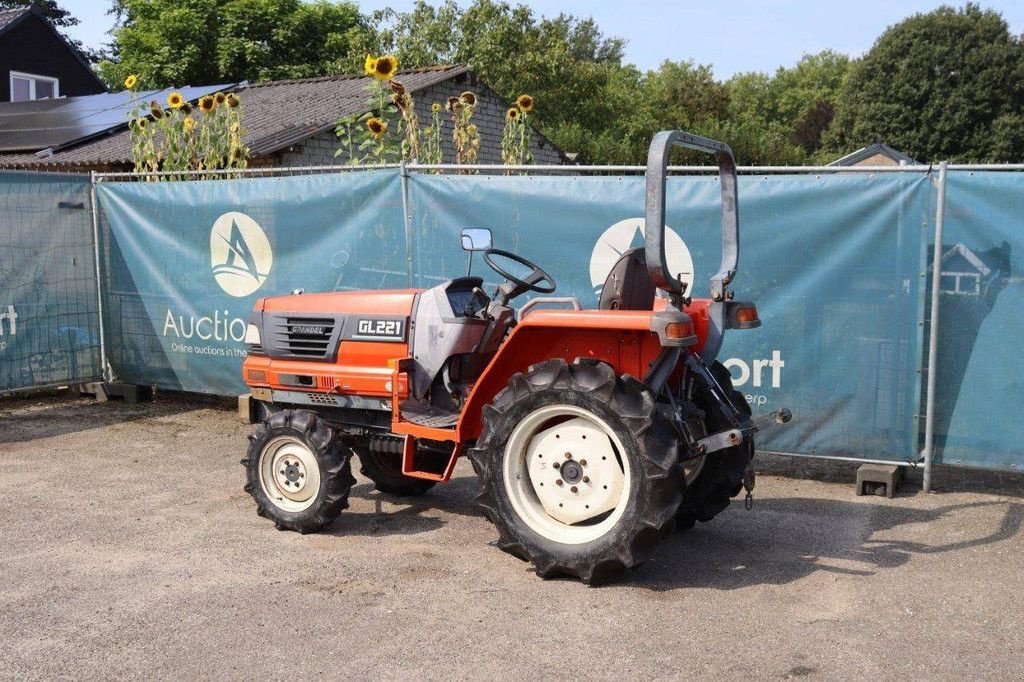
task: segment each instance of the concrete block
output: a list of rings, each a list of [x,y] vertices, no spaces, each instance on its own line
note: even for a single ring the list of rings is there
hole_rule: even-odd
[[[259,420],[259,404],[250,393],[238,396],[238,412],[241,423],[247,425],[256,424]]]
[[[875,464],[864,464],[859,467],[856,478],[856,495],[876,495],[893,498],[904,477],[904,467],[897,465]]]

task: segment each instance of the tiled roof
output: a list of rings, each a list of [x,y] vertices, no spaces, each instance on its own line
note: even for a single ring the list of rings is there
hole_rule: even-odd
[[[916,165],[919,163],[908,155],[893,148],[883,143],[875,143],[846,155],[828,164],[830,166],[853,166],[864,160],[880,154],[890,159],[899,164]]]
[[[290,146],[335,126],[337,118],[366,111],[366,86],[370,80],[368,76],[343,75],[337,76],[259,83],[237,90],[245,108],[244,125],[247,131],[244,141],[250,148],[253,156],[266,155]],[[42,159],[34,153],[0,154],[0,167],[67,167],[130,163],[131,159],[129,136],[126,126],[119,126],[109,136],[56,152],[51,156]],[[426,68],[400,72],[397,77],[411,93],[468,72],[465,65]]]
[[[28,7],[20,8],[0,10],[0,32],[1,32],[21,16],[30,12],[32,10]]]

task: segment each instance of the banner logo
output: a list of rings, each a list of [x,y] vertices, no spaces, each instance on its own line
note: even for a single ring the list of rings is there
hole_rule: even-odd
[[[272,249],[264,232],[252,217],[235,211],[222,214],[213,224],[210,239],[211,267],[215,280],[227,294],[239,298],[249,296],[260,288],[269,276],[273,259]]]
[[[599,293],[607,277],[615,263],[624,252],[635,246],[643,246],[645,218],[629,218],[613,224],[600,236],[593,249],[590,264],[590,274],[595,293]],[[666,259],[670,273],[687,285],[687,292],[691,291],[694,279],[694,268],[691,254],[683,239],[671,228],[666,226],[665,239]]]

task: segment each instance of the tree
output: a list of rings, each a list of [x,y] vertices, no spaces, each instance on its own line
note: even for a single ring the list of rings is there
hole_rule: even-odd
[[[970,3],[961,9],[943,7],[925,14],[917,14],[887,29],[849,74],[837,104],[835,122],[825,140],[839,154],[876,142],[884,142],[916,158],[927,161],[945,159],[967,162],[1021,161],[1024,156],[1024,138],[1017,127],[1024,112],[1024,47],[1021,40],[1011,35],[1005,22],[999,14]]]
[[[476,0],[463,10],[452,0],[435,7],[421,0],[408,12],[397,12],[391,9],[375,12],[370,23],[377,29],[367,36],[365,47],[368,52],[396,54],[404,69],[465,62],[481,80],[509,99],[525,92],[537,97],[542,119],[548,126],[573,120],[590,129],[594,120],[607,116],[607,107],[601,101],[601,93],[622,61],[624,44],[622,39],[605,37],[591,18],[582,19],[564,14],[551,18],[538,18],[529,7],[490,0]]]
[[[805,55],[794,67],[778,69],[772,77],[762,73],[739,74],[728,81],[730,100],[729,114],[735,120],[745,123],[759,122],[765,126],[768,137],[780,137],[772,144],[780,151],[787,144],[802,151],[805,156],[813,155],[821,148],[823,135],[832,122],[835,108],[850,62],[847,56],[828,50],[817,54]],[[785,155],[791,158],[797,150],[788,150]]]
[[[100,75],[114,88],[119,88],[127,74],[138,74],[145,87],[154,88],[195,84],[319,76],[352,69],[355,49],[367,29],[356,5],[350,2],[302,2],[298,0],[115,0],[113,11],[117,18],[111,56],[99,64]]]

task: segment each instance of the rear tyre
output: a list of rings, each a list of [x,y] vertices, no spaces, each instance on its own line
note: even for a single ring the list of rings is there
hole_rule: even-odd
[[[292,530],[303,534],[317,531],[329,525],[348,504],[349,492],[355,481],[351,473],[350,460],[351,451],[332,429],[309,410],[283,410],[269,415],[251,436],[247,455],[241,462],[246,469],[247,480],[244,489],[255,499],[257,514],[273,520],[279,530]]]
[[[424,494],[435,485],[435,481],[413,478],[403,475],[401,471],[402,456],[397,454],[381,453],[371,453],[365,450],[357,450],[361,466],[360,472],[374,482],[376,489],[381,492],[398,496],[418,496]]]
[[[686,491],[676,517],[676,528],[683,530],[692,528],[697,521],[705,522],[709,521],[729,506],[731,498],[739,494],[742,488],[743,477],[754,454],[753,437],[747,437],[741,444],[685,463]],[[695,396],[698,406],[706,413],[705,424],[707,433],[713,433],[728,428],[728,423],[714,404],[714,397],[704,388]],[[716,361],[709,369],[730,398],[733,405],[747,416],[751,415],[751,409],[742,392],[734,390],[729,372],[721,363]]]
[[[647,387],[629,375],[619,377],[607,363],[579,359],[571,365],[554,358],[511,377],[508,384],[483,411],[483,434],[469,456],[481,480],[477,502],[498,529],[500,549],[532,563],[540,577],[570,576],[592,584],[606,581],[647,560],[660,540],[671,532],[681,496],[678,444],[670,422]]]

